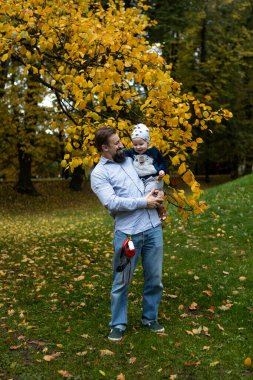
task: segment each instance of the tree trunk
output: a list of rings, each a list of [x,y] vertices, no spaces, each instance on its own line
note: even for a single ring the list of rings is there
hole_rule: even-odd
[[[0,62],[0,98],[2,98],[4,96],[5,92],[5,85],[7,81],[8,70],[9,64],[8,66],[8,62]]]
[[[23,140],[18,143],[17,147],[18,151],[19,169],[19,174],[18,181],[15,188],[18,192],[27,194],[32,195],[39,195],[33,184],[31,180],[32,174],[32,154],[27,151],[27,146],[33,147],[34,145],[35,132],[37,123],[37,115],[35,111],[37,104],[37,85],[28,75],[27,81],[26,104],[25,114],[24,121],[24,125],[21,124],[20,127],[23,131]]]
[[[70,183],[70,188],[75,191],[81,191],[82,189],[82,185],[84,177],[84,170],[81,166],[77,166],[79,167],[75,168],[73,174],[72,172],[72,177]]]
[[[16,185],[15,186],[15,190],[20,193],[31,195],[39,195],[39,194],[35,188],[31,180],[31,175],[32,177],[31,170],[32,158],[30,154],[23,152],[20,146],[18,146],[19,171],[19,177]]]

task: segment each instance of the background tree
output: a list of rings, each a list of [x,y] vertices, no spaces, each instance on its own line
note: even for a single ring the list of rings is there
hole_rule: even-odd
[[[10,0],[2,8],[2,32],[0,40],[1,61],[15,60],[24,67],[24,76],[31,76],[33,80],[44,85],[54,93],[63,112],[68,116],[69,124],[65,129],[68,139],[66,146],[67,152],[63,164],[73,169],[81,165],[85,168],[89,168],[100,159],[93,142],[96,129],[102,125],[116,126],[126,146],[131,142],[129,138],[132,128],[132,111],[137,109],[136,119],[140,117],[151,129],[152,142],[166,155],[186,184],[190,186],[193,193],[186,198],[183,191],[173,191],[181,212],[186,201],[196,212],[201,212],[205,205],[197,200],[200,194],[199,186],[187,164],[188,152],[196,152],[198,145],[203,139],[193,136],[192,129],[206,129],[208,122],[231,117],[230,111],[222,110],[215,112],[208,106],[196,99],[190,94],[182,93],[180,84],[171,77],[170,68],[157,50],[148,43],[146,29],[150,22],[147,16],[142,13],[148,8],[141,0],[136,7],[125,8],[123,1],[110,1],[105,10],[100,2],[86,1],[77,1],[66,4],[63,0],[48,3],[41,0],[23,0],[18,3]]]
[[[0,113],[2,122],[0,129],[1,138],[0,159],[1,175],[8,179],[18,178],[16,185],[17,191],[33,194],[37,194],[31,179],[37,168],[40,167],[40,173],[45,172],[45,168],[51,161],[55,161],[59,147],[59,142],[55,132],[50,131],[49,111],[50,107],[44,107],[41,103],[46,95],[45,88],[37,82],[33,81],[31,75],[23,76],[23,69],[17,62],[9,62],[8,69],[8,74],[5,79],[5,87],[2,96],[0,108]],[[51,119],[54,111],[51,106]]]
[[[163,44],[163,51],[169,61],[174,62],[173,71],[174,78],[183,83],[185,89],[214,107],[221,105],[225,107],[229,106],[235,116],[229,124],[224,121],[215,127],[212,134],[206,130],[203,134],[206,143],[199,149],[198,156],[194,161],[202,171],[205,170],[207,179],[210,168],[215,171],[214,164],[226,165],[232,176],[236,176],[238,172],[238,167],[248,159],[252,161],[252,142],[253,138],[252,121],[252,76],[253,72],[252,59],[253,54],[252,47],[252,2],[247,0],[241,1],[219,0],[213,1],[207,0],[200,2],[193,1],[189,2],[180,1],[176,3],[169,0],[162,2],[149,1],[152,5],[150,12],[158,22],[154,29],[150,29],[149,34],[153,42],[159,42]],[[177,47],[175,52],[174,45]]]

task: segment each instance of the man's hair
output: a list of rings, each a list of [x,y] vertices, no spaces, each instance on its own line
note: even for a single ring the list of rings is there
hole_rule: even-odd
[[[102,127],[96,131],[95,136],[95,144],[96,148],[100,151],[102,151],[102,145],[106,144],[107,146],[109,137],[116,133],[116,131],[114,128],[110,127]]]

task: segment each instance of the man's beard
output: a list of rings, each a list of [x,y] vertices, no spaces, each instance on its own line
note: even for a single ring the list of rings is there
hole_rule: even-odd
[[[121,163],[125,161],[126,157],[124,152],[121,148],[120,151],[119,149],[113,157],[112,157],[114,161],[115,162],[117,163]]]

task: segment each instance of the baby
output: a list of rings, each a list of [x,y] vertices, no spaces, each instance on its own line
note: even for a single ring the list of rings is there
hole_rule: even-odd
[[[162,155],[159,150],[155,147],[149,148],[150,141],[150,137],[149,130],[145,124],[135,124],[131,138],[133,144],[133,148],[125,151],[126,156],[133,158],[133,164],[137,173],[144,183],[146,192],[149,192],[153,189],[161,190],[163,187],[163,183],[162,179],[165,175],[167,171],[167,165]],[[161,204],[158,210],[159,215],[161,220],[166,220],[166,211],[165,207]]]

